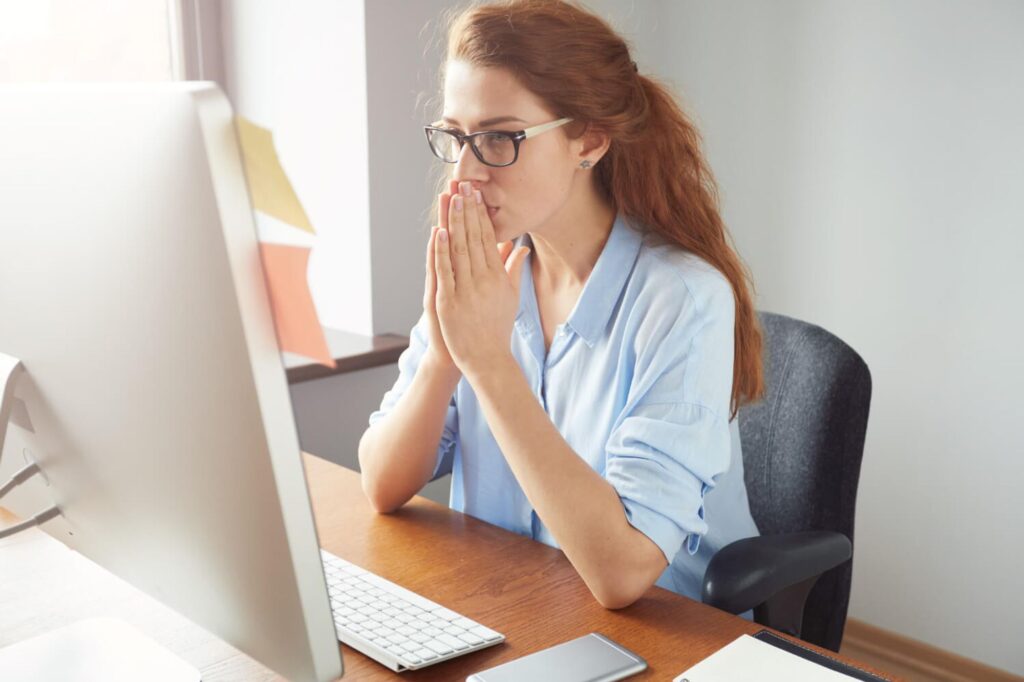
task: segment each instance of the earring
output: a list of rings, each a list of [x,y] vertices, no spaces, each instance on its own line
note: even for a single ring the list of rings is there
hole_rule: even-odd
[[[592,164],[589,160],[584,160],[579,164],[581,168],[586,169],[590,168]]]

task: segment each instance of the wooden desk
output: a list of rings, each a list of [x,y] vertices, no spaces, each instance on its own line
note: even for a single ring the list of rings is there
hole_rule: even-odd
[[[342,647],[346,680],[463,680],[469,674],[596,630],[641,654],[649,663],[648,671],[632,679],[668,680],[741,634],[757,632],[760,626],[656,587],[627,610],[607,611],[596,602],[561,551],[453,511],[419,496],[391,516],[375,514],[362,494],[357,473],[308,454],[303,456],[322,547],[507,635],[504,644],[400,676],[350,648]],[[281,679],[258,663],[36,530],[0,542],[0,647],[87,616],[109,615],[122,617],[201,670],[205,682],[221,680],[273,680]],[[0,508],[0,524],[6,525],[14,519]]]

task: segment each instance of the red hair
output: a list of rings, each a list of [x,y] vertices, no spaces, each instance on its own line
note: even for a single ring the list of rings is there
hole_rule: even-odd
[[[609,24],[577,3],[560,0],[505,0],[451,11],[447,23],[447,61],[460,60],[475,66],[507,69],[559,117],[570,117],[575,120],[559,130],[572,139],[582,135],[589,125],[610,135],[610,147],[593,169],[597,190],[617,210],[716,267],[729,280],[735,297],[734,366],[730,420],[736,416],[739,405],[763,398],[762,334],[752,299],[753,280],[736,252],[719,213],[717,186],[700,148],[700,134],[665,86],[655,78],[637,72],[626,42]],[[447,188],[447,165],[437,192]]]

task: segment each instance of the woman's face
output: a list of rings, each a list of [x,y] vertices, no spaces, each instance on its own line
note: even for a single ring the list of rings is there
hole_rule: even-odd
[[[537,232],[568,200],[578,162],[573,156],[577,145],[566,138],[563,126],[521,142],[517,161],[508,167],[492,167],[482,163],[474,154],[468,143],[462,147],[458,161],[453,167],[453,180],[469,182],[482,193],[485,204],[489,207],[497,241],[511,240],[526,232]],[[474,67],[463,61],[450,61],[447,66],[444,94],[443,126],[467,133],[489,130],[516,131],[557,120],[558,116],[545,108],[533,94],[523,88],[506,69]],[[506,117],[510,120],[495,121]]]

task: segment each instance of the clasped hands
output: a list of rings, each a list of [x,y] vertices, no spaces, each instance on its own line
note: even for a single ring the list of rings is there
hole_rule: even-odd
[[[434,303],[440,332],[451,360],[469,381],[500,361],[511,358],[511,337],[514,321],[519,308],[521,273],[529,248],[521,247],[513,252],[513,241],[497,244],[492,222],[479,190],[472,190],[471,183],[451,181],[449,192],[441,193],[438,220],[440,225],[433,228],[428,253],[432,250]]]

